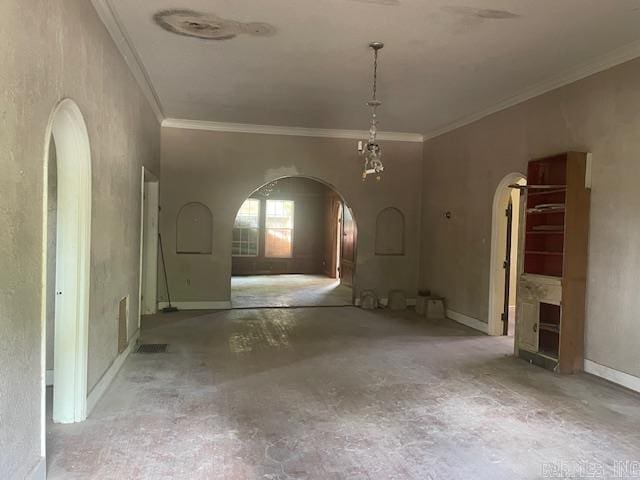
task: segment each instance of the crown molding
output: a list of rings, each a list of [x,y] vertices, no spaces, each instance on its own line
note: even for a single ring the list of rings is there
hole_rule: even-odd
[[[134,47],[117,13],[108,0],[91,0],[96,11],[113,40],[150,105],[159,123],[162,123],[165,117],[159,98],[151,82],[148,74],[140,57]]]
[[[162,127],[223,132],[292,136],[318,137],[329,138],[352,139],[360,140],[368,138],[370,132],[355,130],[327,129],[281,126],[264,125],[218,122],[167,118],[162,121]],[[415,142],[422,143],[424,139],[422,134],[397,132],[380,132],[376,135],[379,140],[390,141]]]
[[[503,100],[486,109],[462,118],[443,127],[436,129],[424,134],[425,141],[439,136],[475,122],[483,118],[559,88],[570,84],[637,58],[640,57],[640,40],[612,51],[594,60],[569,69],[563,73],[527,88],[519,93]]]

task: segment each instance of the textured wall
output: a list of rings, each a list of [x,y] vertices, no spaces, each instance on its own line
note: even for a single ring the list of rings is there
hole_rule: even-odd
[[[640,209],[640,73],[640,60],[635,60],[531,100],[426,142],[424,150],[425,161],[422,236],[422,253],[420,283],[447,297],[449,305],[453,310],[487,322],[492,198],[499,181],[509,172],[524,172],[529,159],[572,150],[592,152],[594,156],[588,273],[586,336],[586,358],[596,362],[640,377],[640,332],[638,320],[640,316],[640,297],[637,293],[637,279],[640,268],[640,224],[637,220]],[[454,216],[448,221],[441,215],[450,209]]]
[[[42,294],[41,290],[44,168],[45,132],[52,109],[64,96],[76,100],[84,115],[91,143],[93,174],[90,319],[89,332],[89,389],[93,386],[113,361],[117,352],[116,322],[118,301],[126,294],[132,295],[131,312],[137,312],[140,186],[142,163],[157,172],[159,168],[159,126],[122,58],[89,2],[82,0],[7,0],[0,3],[0,116],[2,123],[0,130],[0,225],[0,336],[3,346],[0,350],[0,478],[22,478],[39,462],[41,417]],[[130,332],[136,331],[137,321],[134,314],[131,319]]]
[[[404,288],[409,295],[415,295],[417,278],[420,190],[422,163],[422,143],[384,142],[386,171],[381,183],[370,177],[365,184],[361,179],[362,162],[355,152],[355,140],[213,132],[170,128],[162,128],[161,228],[173,301],[228,301],[230,297],[231,249],[232,226],[237,210],[250,193],[268,181],[284,176],[306,176],[322,180],[335,187],[353,209],[358,227],[357,289],[373,288],[385,296],[390,288]],[[175,235],[176,215],[179,208],[189,201],[202,202],[212,210],[214,219],[213,254],[209,256],[175,255]],[[374,256],[375,219],[379,211],[392,205],[403,211],[407,222],[407,241],[406,255],[401,257]],[[160,295],[164,296],[164,283],[160,277]]]

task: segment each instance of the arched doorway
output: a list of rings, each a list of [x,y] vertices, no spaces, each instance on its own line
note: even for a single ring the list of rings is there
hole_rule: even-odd
[[[232,308],[326,306],[354,305],[357,229],[353,212],[344,199],[331,185],[313,178],[298,176],[285,176],[267,183],[252,191],[238,208],[233,227],[231,252],[232,256],[231,297]]]
[[[520,173],[510,173],[501,180],[494,194],[492,214],[492,226],[488,328],[489,335],[513,335],[515,331],[515,308],[517,281],[519,270],[518,262],[520,214],[521,209],[520,190],[510,186],[517,185],[526,185],[526,177]]]
[[[53,307],[43,309],[43,378],[52,386],[52,420],[57,423],[73,423],[85,420],[87,400],[87,370],[91,221],[91,156],[88,133],[83,117],[76,103],[69,99],[64,99],[56,106],[51,115],[45,138],[44,177],[44,208],[49,214],[45,216],[43,230],[43,303],[48,303]],[[53,334],[47,343],[47,333],[52,330]],[[55,214],[55,221],[51,221],[51,214]],[[48,365],[47,356],[53,363]]]

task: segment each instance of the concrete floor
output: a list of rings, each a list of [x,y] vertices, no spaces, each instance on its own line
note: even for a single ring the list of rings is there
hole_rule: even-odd
[[[338,306],[353,305],[351,288],[340,284],[338,280],[319,275],[286,274],[284,275],[270,275],[240,276],[232,277],[231,286],[231,299],[233,308],[285,307],[326,306]]]
[[[353,307],[333,308],[236,310],[217,312],[177,312],[143,319],[142,339],[148,343],[169,342],[167,354],[132,354],[90,418],[82,424],[49,426],[49,479],[416,479],[465,479],[518,480],[551,477],[553,464],[568,473],[589,467],[611,469],[619,462],[640,460],[640,397],[584,374],[563,378],[510,356],[513,338],[482,336],[452,321],[427,322],[411,312],[364,311]]]

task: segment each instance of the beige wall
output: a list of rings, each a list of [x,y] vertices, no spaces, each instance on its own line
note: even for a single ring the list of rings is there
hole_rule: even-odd
[[[417,277],[420,194],[422,160],[422,143],[383,142],[386,169],[382,182],[377,182],[372,177],[364,184],[361,179],[362,162],[356,153],[355,140],[216,132],[170,128],[162,128],[161,230],[163,239],[172,299],[178,302],[230,301],[231,245],[232,226],[238,208],[250,193],[268,181],[284,176],[306,176],[322,180],[334,187],[353,209],[358,226],[357,288],[375,288],[381,296],[386,296],[390,288],[403,288],[411,296],[415,296]],[[214,216],[213,255],[175,255],[176,215],[181,206],[190,201],[201,202],[210,208]],[[405,257],[374,256],[375,219],[379,211],[388,206],[398,207],[405,215],[408,241]],[[160,277],[160,297],[166,298],[162,277]]]
[[[117,352],[116,324],[118,301],[127,294],[132,295],[130,333],[136,330],[139,249],[140,171],[143,163],[155,171],[159,170],[159,126],[122,58],[89,2],[81,0],[13,0],[0,2],[0,98],[2,125],[0,129],[0,225],[0,336],[3,346],[0,350],[0,478],[23,478],[38,463],[41,453],[41,384],[42,296],[41,292],[44,164],[45,132],[51,111],[62,98],[69,97],[76,101],[84,115],[91,143],[93,178],[90,315],[89,336],[89,388],[93,387],[114,359]]]
[[[525,171],[529,159],[571,150],[590,151],[594,154],[590,239],[586,333],[586,358],[601,364],[640,377],[640,297],[637,293],[637,280],[640,267],[640,121],[640,59],[628,63],[541,96],[426,142],[424,150],[424,188],[420,285],[429,288],[447,297],[450,309],[487,322],[492,197],[499,181],[509,172]],[[449,223],[441,216],[447,209],[454,213]]]

